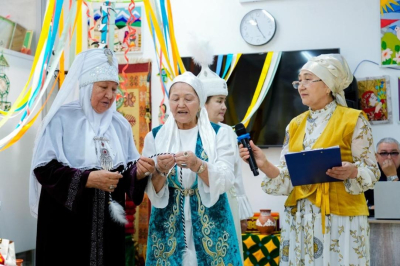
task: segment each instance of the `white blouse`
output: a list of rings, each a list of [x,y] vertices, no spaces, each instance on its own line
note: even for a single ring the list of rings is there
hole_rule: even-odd
[[[231,147],[230,139],[227,135],[228,133],[225,128],[221,127],[216,136],[216,146],[217,160],[215,164],[207,163],[207,167],[209,180],[209,186],[206,185],[201,178],[198,178],[198,188],[202,203],[207,207],[212,207],[218,200],[220,195],[224,193],[230,189],[234,183],[235,177],[233,173],[234,157],[234,152]],[[149,180],[146,191],[154,207],[159,208],[165,208],[168,203],[169,193],[167,180],[162,189],[157,193],[155,192],[153,184]],[[197,126],[188,130],[179,130],[182,151],[190,151],[195,152],[198,130]],[[146,135],[143,153],[144,156],[150,156],[156,153],[154,139],[152,132],[150,132]],[[190,169],[182,168],[183,182],[184,189],[191,187],[196,179],[196,173],[191,171]],[[187,215],[190,216],[190,211],[189,196],[186,196],[185,208],[187,208]],[[178,172],[180,169],[178,166]]]
[[[346,191],[351,194],[355,195],[360,194],[369,189],[373,189],[374,184],[379,178],[380,174],[375,157],[375,150],[373,144],[372,131],[368,122],[364,116],[360,114],[353,133],[351,147],[354,163],[358,168],[358,176],[354,179],[348,179],[344,181]],[[266,193],[274,195],[289,195],[293,188],[287,167],[284,155],[289,152],[289,124],[286,128],[286,135],[280,159],[280,164],[276,166],[280,169],[280,174],[275,178],[264,177],[261,186]],[[313,145],[318,139],[327,125],[331,117],[337,106],[336,102],[333,101],[320,110],[314,111],[310,110],[309,116],[307,117],[305,137],[303,143],[304,150],[310,150]]]
[[[222,123],[218,123],[220,126],[225,127],[230,134],[231,144],[234,151],[234,173],[235,177],[233,185],[229,192],[231,196],[237,200],[238,210],[238,216],[239,220],[246,220],[249,218],[253,217],[254,213],[252,209],[251,205],[246,195],[243,182],[242,169],[242,159],[240,158],[238,146],[237,136],[234,132],[230,126]]]
[[[216,149],[217,159],[215,164],[207,163],[207,167],[209,180],[209,186],[207,186],[199,176],[198,181],[198,187],[201,201],[205,207],[212,207],[218,200],[220,195],[228,191],[233,185],[235,177],[233,173],[234,153],[226,129],[221,127],[216,136]],[[152,181],[149,179],[146,189],[147,193],[152,205],[156,208],[165,208],[168,204],[169,196],[168,179],[161,190],[157,194],[154,188]],[[198,126],[188,130],[179,130],[181,144],[180,142],[181,151],[191,151],[195,153],[198,131]],[[190,205],[190,196],[185,196],[184,210],[186,243],[188,244],[188,249],[195,253]],[[185,189],[191,188],[196,179],[196,173],[183,167],[182,172],[182,184]],[[154,138],[151,131],[146,136],[143,152],[143,156],[150,156],[156,153]],[[154,157],[155,162],[158,161]],[[177,171],[180,171],[179,166]],[[192,265],[197,266],[197,263]]]

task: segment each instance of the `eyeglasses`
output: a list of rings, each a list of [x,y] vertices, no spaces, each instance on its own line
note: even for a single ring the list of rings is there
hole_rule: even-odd
[[[382,152],[377,154],[381,155],[380,156],[384,157],[388,157],[390,155],[391,157],[395,157],[399,155],[400,153],[398,152]]]
[[[312,82],[318,82],[323,80],[320,79],[318,80],[309,80],[297,81],[293,81],[292,84],[294,89],[298,89],[301,83],[303,86],[307,86]]]

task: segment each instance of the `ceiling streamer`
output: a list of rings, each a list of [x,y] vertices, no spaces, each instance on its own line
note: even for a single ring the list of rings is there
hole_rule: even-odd
[[[47,101],[42,105],[42,100],[47,90],[50,90],[49,86],[57,69],[58,64],[63,70],[63,55],[65,49],[70,47],[70,41],[67,46],[67,36],[71,37],[74,34],[76,29],[82,30],[82,25],[77,23],[77,17],[82,15],[82,9],[78,2],[82,5],[82,1],[73,1],[70,9],[68,13],[68,17],[65,26],[60,19],[62,16],[63,4],[63,0],[48,1],[42,28],[32,66],[27,82],[12,106],[9,111],[0,111],[1,118],[0,123],[0,128],[6,124],[11,119],[19,119],[18,125],[7,135],[0,139],[0,152],[18,141],[33,124],[43,109]],[[57,32],[61,32],[56,44],[56,43]]]

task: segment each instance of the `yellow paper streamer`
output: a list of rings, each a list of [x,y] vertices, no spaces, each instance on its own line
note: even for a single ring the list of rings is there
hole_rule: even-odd
[[[19,133],[10,140],[8,144],[1,149],[0,148],[0,152],[7,149],[8,148],[15,144],[27,131],[34,123],[38,117],[41,113],[50,97],[59,79],[59,75],[58,75],[54,82],[49,94],[46,99],[44,103],[38,111],[36,115],[32,118],[32,120],[27,123],[27,124],[23,126]]]
[[[266,77],[270,66],[273,54],[273,52],[268,52],[262,70],[257,86],[250,105],[243,120],[245,120],[247,117],[251,112],[251,111],[254,107],[255,103],[256,103],[260,93]],[[244,126],[247,127],[250,121],[249,119],[248,121],[244,123]]]
[[[173,18],[171,9],[171,5],[169,0],[166,0],[167,4],[167,11],[169,22],[169,32],[172,50],[174,57],[174,62],[175,62],[174,66],[176,67],[176,61],[181,71],[181,73],[187,72],[182,61],[181,57],[179,53],[179,49],[178,49],[176,40],[175,35],[174,29]],[[177,68],[175,74],[176,75],[178,75],[179,74]]]
[[[228,80],[236,66],[242,54],[240,53],[236,54],[236,56],[235,61],[233,65],[231,63],[231,66],[229,70],[227,75],[225,76],[225,80],[228,81]]]
[[[42,28],[47,30],[41,32],[37,48],[34,59],[29,77],[23,89],[14,103],[11,108],[0,122],[0,128],[6,123],[15,111],[17,109],[26,103],[29,98],[30,94],[31,88],[29,89],[27,94],[25,96],[25,92],[32,78],[42,50],[45,42],[46,42],[48,35],[48,31],[50,27],[51,20],[53,13],[55,1],[49,1],[47,10],[46,11],[45,17]]]
[[[76,55],[80,53],[82,50],[82,13],[79,11],[83,10],[81,8],[82,4],[82,0],[78,0],[77,3],[79,7],[78,11],[76,15],[77,21],[76,40],[76,48],[75,53]]]
[[[59,87],[61,88],[62,85],[64,81],[65,77],[65,69],[64,65],[65,57],[64,52],[63,52],[60,59],[59,64]],[[64,21],[64,12],[65,11],[61,10],[60,20],[59,27],[59,37],[61,37],[63,31],[64,25],[63,27]]]
[[[157,20],[154,12],[149,1],[150,0],[144,0],[145,10],[146,8],[146,13],[150,31],[152,31],[152,30],[148,15],[151,19],[154,25],[154,27],[156,34],[158,40],[163,54],[164,54],[165,60],[167,63],[170,73],[174,73],[170,63],[164,38],[161,31]],[[173,78],[175,77],[175,74],[172,74]]]
[[[38,112],[34,117],[34,118],[27,123],[26,122],[30,117],[32,115],[28,115],[24,121],[22,122],[20,127],[14,130],[15,134],[11,139],[6,142],[8,142],[7,144],[1,151],[9,147],[17,142],[26,132],[33,124],[44,107],[48,100],[57,82],[56,81],[53,85],[53,86],[47,99]],[[34,72],[39,70],[37,64],[37,66],[33,66]],[[26,98],[29,100],[30,93],[26,94],[24,98]],[[63,21],[62,19],[59,25],[59,30],[62,25],[63,25]],[[52,75],[54,71],[54,67],[51,71]],[[39,57],[40,59],[40,54],[44,51],[40,52],[39,53]],[[57,81],[58,80],[60,73],[57,77]],[[58,52],[60,60],[61,56]],[[68,29],[70,24],[71,23],[68,23]],[[74,6],[76,6],[76,3],[74,3]],[[64,74],[64,71],[62,71],[62,74]],[[61,15],[60,13],[60,17],[61,19]],[[32,76],[31,74],[30,79]],[[36,102],[35,107],[37,104]],[[2,142],[4,142],[3,139]],[[71,16],[73,15],[72,13]],[[45,35],[46,37],[46,32]],[[44,46],[43,44],[42,47]]]

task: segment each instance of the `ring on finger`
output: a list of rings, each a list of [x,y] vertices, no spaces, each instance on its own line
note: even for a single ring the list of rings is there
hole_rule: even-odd
[[[183,153],[184,157],[187,157],[188,156],[188,152],[186,151]]]
[[[186,163],[182,163],[181,165],[184,169],[185,167],[186,169],[187,165]]]
[[[110,190],[113,190],[114,188],[113,184],[112,186],[111,184],[109,187]]]
[[[149,176],[150,174],[150,172],[145,172],[145,176]]]

